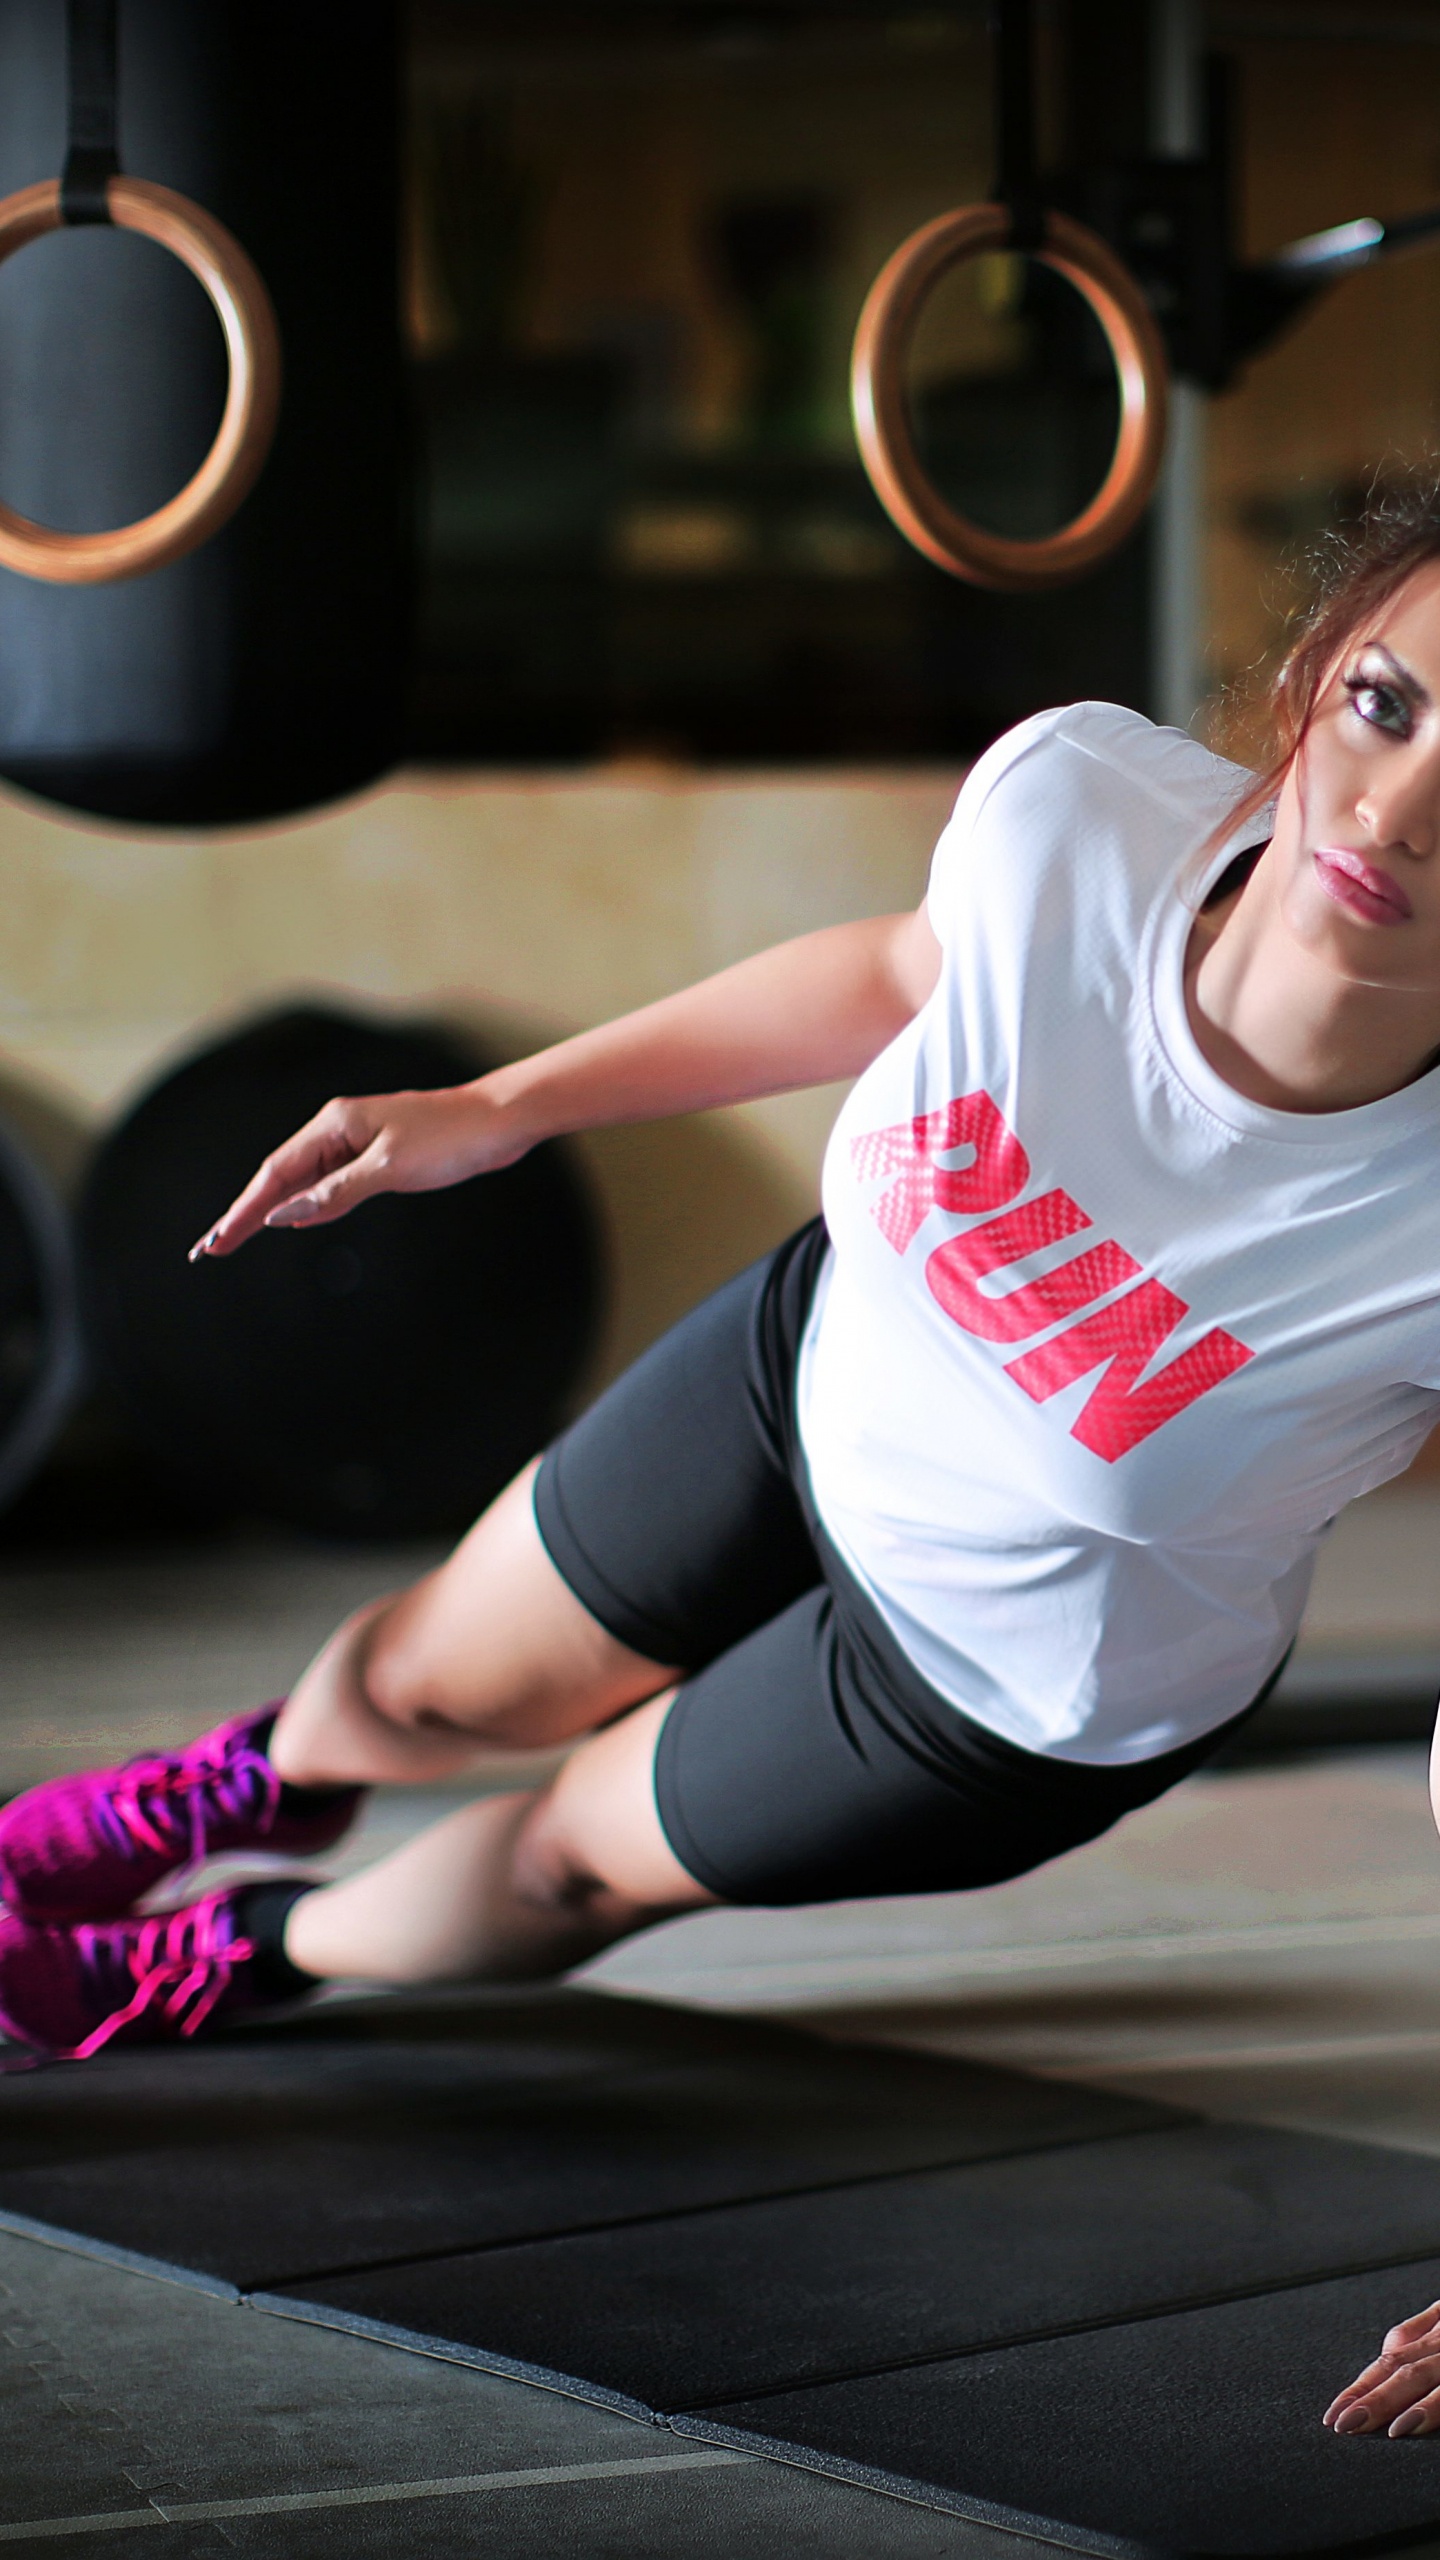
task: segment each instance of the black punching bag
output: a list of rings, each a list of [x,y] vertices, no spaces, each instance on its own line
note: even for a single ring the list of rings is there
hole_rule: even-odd
[[[45,1454],[79,1386],[81,1364],[69,1225],[60,1201],[16,1137],[0,1121],[0,1506],[9,1501]]]
[[[188,557],[123,583],[65,587],[0,568],[0,775],[76,810],[153,825],[233,824],[304,809],[374,779],[399,753],[406,671],[410,573],[398,293],[399,38],[395,0],[119,0],[118,141],[124,174],[179,190],[227,225],[256,264],[273,300],[283,347],[283,391],[276,439],[257,483],[227,526]],[[105,529],[149,514],[190,479],[215,437],[227,380],[221,329],[196,278],[154,242],[107,224],[53,231],[0,265],[0,500],[65,531]],[[60,175],[67,141],[66,9],[60,0],[0,0],[0,195]]]
[[[273,1148],[333,1095],[432,1087],[465,1081],[482,1063],[449,1032],[311,1007],[268,1017],[190,1058],[158,1084],[103,1141],[92,1160],[78,1219],[84,1325],[91,1366],[121,1399],[141,1440],[209,1504],[247,1509],[326,1534],[382,1537],[461,1528],[558,1427],[592,1346],[602,1294],[595,1216],[568,1149],[551,1142],[500,1172],[438,1192],[371,1200],[334,1225],[260,1235],[231,1258],[189,1266],[185,1253]]]

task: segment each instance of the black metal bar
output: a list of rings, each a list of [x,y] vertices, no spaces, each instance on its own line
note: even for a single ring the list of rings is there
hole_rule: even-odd
[[[1431,207],[1412,215],[1385,222],[1383,226],[1383,236],[1374,253],[1381,258],[1402,253],[1410,248],[1424,246],[1440,231],[1440,207]]]
[[[1365,216],[1301,238],[1277,252],[1267,264],[1274,271],[1292,279],[1324,283],[1356,268],[1426,245],[1440,233],[1440,208],[1432,208],[1387,222]]]

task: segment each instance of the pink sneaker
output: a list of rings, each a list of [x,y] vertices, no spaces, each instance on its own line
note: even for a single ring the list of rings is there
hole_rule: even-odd
[[[315,1792],[295,1810],[282,1804],[282,1783],[263,1750],[278,1709],[274,1704],[222,1725],[178,1753],[140,1757],[122,1766],[44,1781],[0,1810],[0,1899],[18,1916],[43,1923],[108,1918],[125,1912],[171,1871],[225,1852],[257,1848],[303,1858],[329,1849],[350,1828],[365,1790],[357,1786]]]
[[[0,2032],[55,2059],[86,2059],[112,2041],[174,2042],[197,2035],[216,2017],[278,2004],[265,1996],[255,1978],[256,1945],[241,1933],[233,1888],[171,1913],[68,1927],[35,1925],[9,1915],[0,1916]]]

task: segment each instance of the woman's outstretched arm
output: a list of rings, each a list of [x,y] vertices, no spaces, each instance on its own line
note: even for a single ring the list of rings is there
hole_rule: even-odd
[[[458,1087],[332,1101],[271,1157],[191,1256],[230,1253],[262,1226],[317,1224],[337,1218],[377,1192],[437,1189],[514,1162],[542,1139],[583,1128],[654,1119],[851,1077],[863,1070],[918,1011],[934,988],[941,955],[924,909],[832,928],[769,949],[675,995]]]

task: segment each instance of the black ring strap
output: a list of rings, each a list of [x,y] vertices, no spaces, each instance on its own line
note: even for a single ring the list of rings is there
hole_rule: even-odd
[[[68,116],[67,153],[60,184],[60,211],[65,224],[109,223],[107,184],[120,170],[117,128],[118,44],[117,28],[118,0],[67,0]]]
[[[1010,214],[1010,246],[1017,251],[1036,251],[1042,244],[1045,231],[1045,207],[1036,176],[1033,17],[1032,0],[997,0],[993,23],[995,39],[997,170],[991,199],[1004,205]]]

